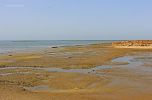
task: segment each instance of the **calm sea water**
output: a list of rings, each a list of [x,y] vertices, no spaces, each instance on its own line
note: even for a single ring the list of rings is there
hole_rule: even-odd
[[[3,53],[15,52],[13,51],[23,50],[27,51],[34,50],[38,49],[51,47],[54,46],[65,46],[80,45],[88,44],[101,43],[109,43],[114,41],[112,40],[31,40],[33,41],[29,40],[31,41],[0,41],[0,51],[1,55]]]

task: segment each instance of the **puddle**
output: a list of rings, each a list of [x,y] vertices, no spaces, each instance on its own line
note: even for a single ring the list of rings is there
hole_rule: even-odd
[[[87,69],[68,69],[54,68],[39,68],[50,72],[63,72],[76,73],[84,73],[82,74],[92,73],[93,74],[94,73],[95,74],[97,70],[100,70],[112,68],[113,67],[107,66],[96,66],[98,67]]]
[[[125,57],[121,57],[113,59],[112,62],[124,62],[131,63],[131,61],[135,58],[131,56],[123,56]]]
[[[143,55],[130,56],[126,56],[117,58],[112,60],[112,62],[126,62],[129,64],[125,65],[118,65],[114,67],[119,67],[128,68],[132,70],[136,70],[136,72],[143,72],[141,73],[146,74],[149,72],[152,72],[152,68],[150,67],[146,67],[145,65],[146,63],[151,64],[152,64],[152,58],[151,60],[152,56],[151,58],[152,55],[148,54],[149,55],[143,54],[145,55],[141,54]],[[145,73],[146,71],[147,73]]]
[[[28,67],[10,67],[0,68],[0,70],[15,69],[29,69],[38,70],[42,70],[50,72],[60,72],[75,73],[90,74],[96,74],[97,70],[109,69],[113,67],[110,66],[96,66],[98,67],[87,69],[69,69],[55,68],[42,68]]]
[[[135,73],[140,73],[137,75],[149,75],[147,74],[151,75],[152,69],[151,67],[148,67],[144,66],[145,61],[145,57],[147,62],[148,60],[148,63],[152,64],[151,60],[150,60],[148,55],[144,55],[144,59],[142,59],[142,61],[138,59],[141,57],[140,55],[136,55],[138,56],[126,56],[117,58],[112,60],[112,62],[126,62],[129,64],[125,65],[110,65],[98,66],[94,68],[86,69],[70,69],[54,68],[44,68],[28,67],[10,67],[0,68],[0,70],[9,69],[28,69],[39,70],[43,70],[49,72],[59,72],[74,73],[91,74],[98,75],[98,76],[102,75],[106,75],[105,74],[101,72],[100,74],[98,71],[98,70],[102,70],[109,69],[116,67],[120,67],[127,68],[127,69],[135,71]],[[35,92],[40,92],[38,91],[45,92],[50,92],[55,90],[56,89],[52,89],[48,86],[42,85],[40,86],[28,87],[24,87],[24,89]],[[0,76],[4,76],[9,75],[16,74],[18,73],[3,73],[5,74],[0,74]],[[28,73],[20,72],[17,74],[30,74]],[[114,81],[115,82],[111,84],[117,84],[118,80]],[[45,82],[46,81],[47,83],[47,80],[43,81]],[[147,57],[148,57],[147,59],[146,57]],[[94,86],[93,84],[92,86]],[[143,57],[143,54],[142,56]],[[136,60],[137,59],[139,60]]]
[[[38,70],[42,70],[50,72],[60,72],[75,73],[90,74],[101,75],[104,73],[98,73],[97,71],[99,70],[110,69],[114,67],[118,67],[129,68],[132,70],[133,69],[144,71],[148,71],[152,72],[152,68],[151,67],[147,68],[144,65],[146,61],[147,64],[147,62],[151,64],[152,63],[151,60],[152,59],[148,60],[147,59],[151,58],[151,56],[149,53],[148,55],[144,54],[144,55],[128,56],[121,57],[113,59],[111,62],[118,62],[123,63],[121,62],[126,62],[129,64],[123,65],[108,65],[98,66],[93,68],[87,69],[70,69],[54,68],[44,68],[28,67],[8,67],[0,68],[0,70],[9,69],[29,69]],[[11,75],[11,73],[7,73],[5,74],[0,74],[1,75]],[[139,59],[142,57],[145,59],[140,60],[136,60]]]
[[[71,92],[79,90],[79,88],[67,89],[60,89],[50,88],[49,86],[45,85],[38,85],[40,86],[28,87],[23,87],[24,89],[29,91],[36,92],[54,92],[52,93],[58,92],[56,93],[63,92],[70,92],[71,90]],[[94,85],[96,85],[95,83]],[[92,86],[93,86],[93,85],[92,84]],[[83,90],[82,89],[82,91],[83,91]]]
[[[30,72],[19,72],[15,73],[1,73],[0,76],[5,76],[12,75],[25,74],[30,74]]]
[[[70,69],[54,68],[44,68],[28,67],[8,67],[0,68],[0,70],[9,69],[29,69],[38,70],[42,70],[50,72],[60,72],[75,73],[90,74],[94,74],[98,75],[101,74],[101,75],[104,73],[97,73],[98,70],[110,69],[114,67],[121,67],[135,69],[139,70],[140,68],[140,70],[143,69],[145,71],[147,71],[143,65],[144,65],[144,61],[135,60],[141,57],[139,56],[123,56],[125,57],[121,57],[113,59],[111,62],[126,62],[129,64],[125,65],[109,65],[108,67],[108,65],[93,67],[95,68],[85,69]],[[146,57],[147,57],[147,55],[143,56]],[[10,73],[7,75],[11,75]],[[151,69],[152,71],[152,68],[150,68]]]
[[[0,74],[0,76],[6,76],[14,74],[12,73],[2,73],[4,74]]]
[[[125,62],[129,64],[125,65],[117,65],[117,67],[121,67],[132,68],[137,68],[135,67],[140,66],[144,63],[136,61],[134,56],[123,56],[125,57],[120,57],[112,60],[112,62],[120,62],[125,63]]]
[[[22,87],[25,89],[29,91],[37,92],[41,92],[50,91],[50,88],[48,86],[44,85],[39,85],[41,86],[28,87]]]
[[[4,70],[11,69],[34,69],[34,67],[3,67],[1,68],[0,69],[0,70]]]
[[[55,68],[43,68],[29,67],[8,67],[0,68],[0,70],[15,69],[27,69],[40,70],[44,70],[50,72],[65,72],[74,73],[78,73],[89,74],[87,73],[92,74],[96,74],[97,70],[111,69],[112,67],[113,66],[109,66],[105,65],[106,66],[98,66],[93,68],[87,69],[69,69]],[[129,56],[124,56],[126,57],[115,58],[117,59],[112,60],[112,62],[126,62],[126,61],[130,63],[130,60],[134,59],[133,58]]]

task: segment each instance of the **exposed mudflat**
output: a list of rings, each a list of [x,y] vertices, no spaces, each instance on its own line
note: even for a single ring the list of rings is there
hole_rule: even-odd
[[[45,51],[40,51],[36,53],[20,54],[11,54],[14,56],[0,56],[1,65],[0,70],[0,100],[123,100],[151,100],[152,98],[152,62],[152,50],[128,49],[121,49],[113,48],[108,45],[95,44],[97,45],[67,47],[61,48],[49,49]]]

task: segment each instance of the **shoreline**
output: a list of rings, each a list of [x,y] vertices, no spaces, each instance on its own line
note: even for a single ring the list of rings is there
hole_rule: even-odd
[[[86,44],[80,44],[66,45],[55,45],[44,47],[35,48],[21,49],[14,50],[10,51],[2,52],[1,51],[0,56],[3,55],[13,54],[22,53],[27,53],[38,52],[46,50],[53,48],[64,48],[69,47],[82,46],[92,45],[101,44],[102,43],[98,43],[90,43]],[[110,43],[103,43],[102,44],[112,44]]]
[[[0,67],[14,67],[12,66],[19,67],[54,67],[68,69],[72,68],[73,69],[82,68],[86,69],[88,68],[92,68],[96,66],[100,66],[107,63],[111,60],[115,58],[127,55],[127,54],[135,52],[152,51],[151,49],[141,49],[137,48],[132,49],[128,48],[113,48],[111,44],[112,43],[100,43],[96,44],[79,45],[67,46],[55,46],[51,48],[49,48],[41,49],[29,52],[18,52],[2,55],[0,57]]]
[[[42,40],[38,41],[40,40],[36,40],[28,41],[29,40],[21,41],[8,40],[4,41],[0,41],[3,43],[0,44],[1,48],[2,51],[0,51],[0,55],[3,54],[18,52],[23,52],[23,53],[27,51],[29,52],[31,51],[35,51],[43,49],[43,50],[48,48],[55,47],[73,46],[76,45],[87,45],[97,43],[105,43],[103,42],[107,43],[106,42],[108,43],[114,41],[112,40]]]

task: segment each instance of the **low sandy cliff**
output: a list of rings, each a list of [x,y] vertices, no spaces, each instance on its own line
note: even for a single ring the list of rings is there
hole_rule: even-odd
[[[131,41],[127,41],[113,42],[112,45],[113,47],[120,48],[152,48],[152,40],[129,40]]]

